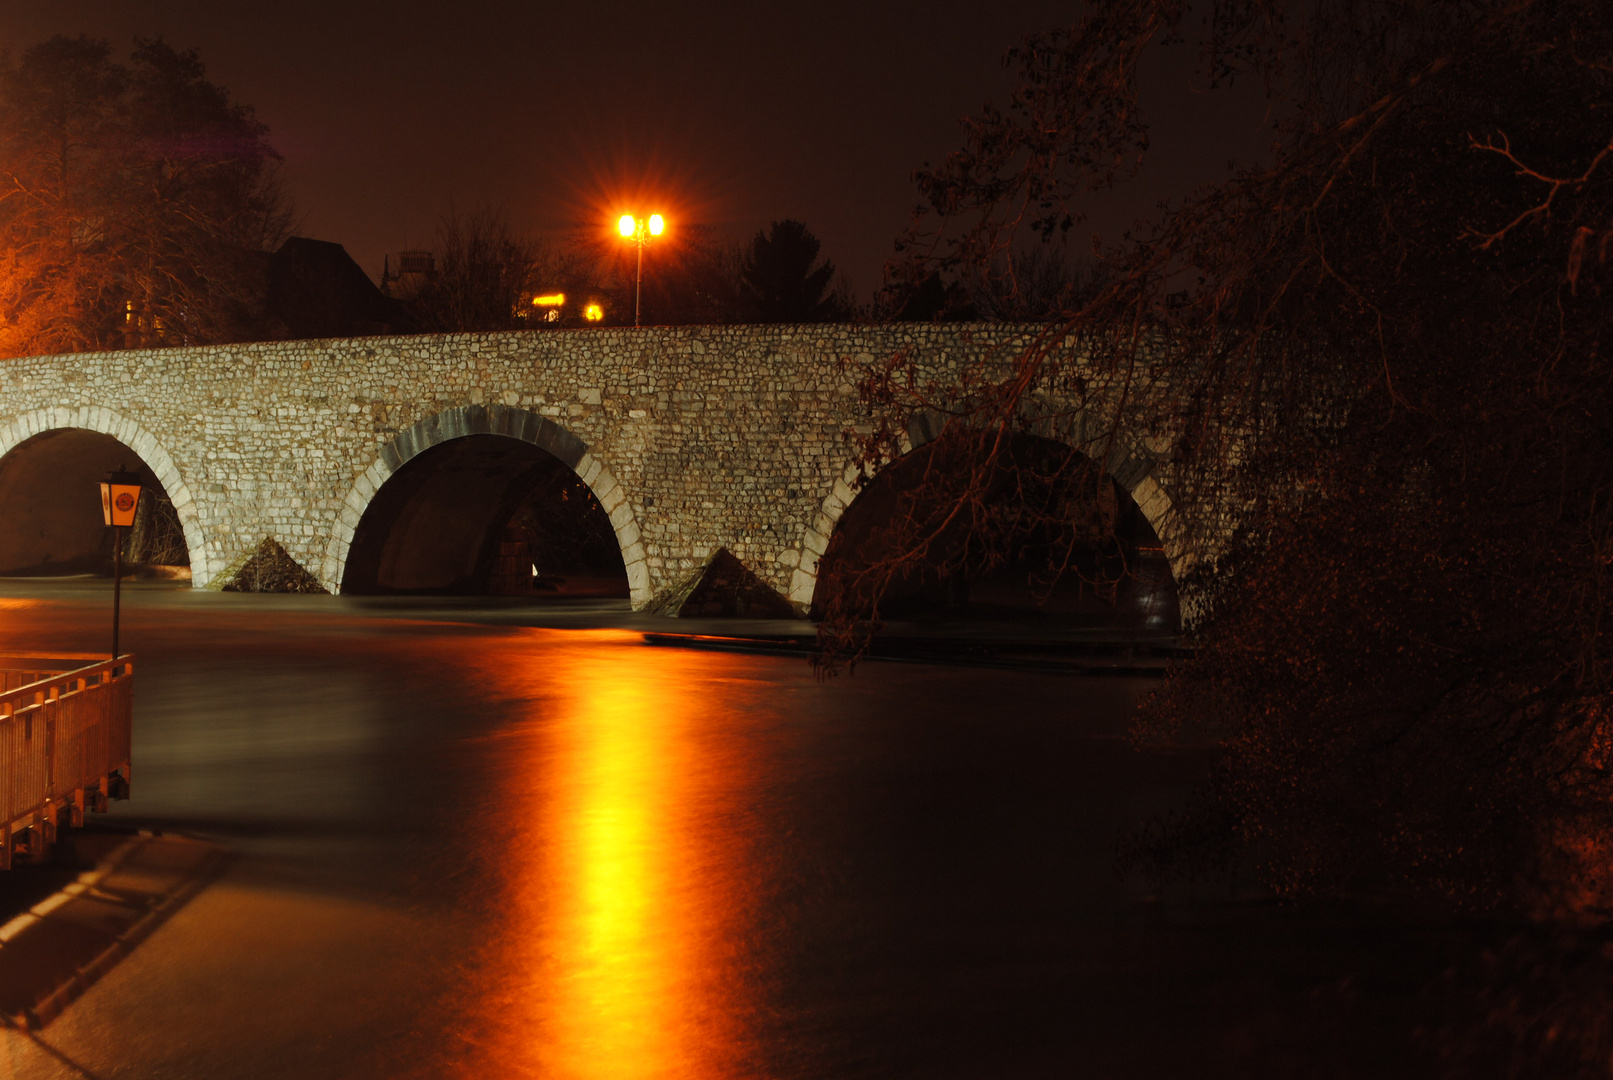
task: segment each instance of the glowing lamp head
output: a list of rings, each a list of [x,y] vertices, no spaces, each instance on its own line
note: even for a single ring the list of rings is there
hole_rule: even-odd
[[[552,294],[543,294],[534,296],[532,302],[534,306],[552,307],[563,306],[565,303],[565,293],[554,293]]]
[[[119,470],[108,475],[107,479],[100,484],[105,525],[126,527],[133,526],[142,490],[139,475]]]
[[[584,310],[584,318],[591,322],[596,322],[603,319],[603,311],[601,305],[595,303],[591,303],[586,306]]]
[[[634,236],[638,225],[632,215],[623,215],[618,222],[618,230],[623,237],[630,238]]]
[[[653,214],[649,217],[648,224],[648,229],[651,235],[658,236],[662,234],[664,227],[664,222],[662,216],[658,214]]]

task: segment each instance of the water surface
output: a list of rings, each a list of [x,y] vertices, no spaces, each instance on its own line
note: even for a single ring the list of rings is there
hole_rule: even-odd
[[[133,795],[113,818],[213,838],[236,852],[231,868],[40,1036],[9,1044],[19,1075],[302,1077],[979,1077],[1164,1076],[1232,1070],[1263,1022],[1248,1003],[1281,998],[1296,950],[1200,906],[1172,916],[1113,870],[1115,843],[1136,821],[1187,791],[1204,764],[1201,751],[1138,752],[1123,738],[1130,711],[1150,682],[872,663],[824,682],[801,660],[647,646],[627,612],[569,609],[563,614],[212,594],[144,587],[126,595],[124,641],[139,656]],[[101,648],[105,584],[0,587],[0,648]]]

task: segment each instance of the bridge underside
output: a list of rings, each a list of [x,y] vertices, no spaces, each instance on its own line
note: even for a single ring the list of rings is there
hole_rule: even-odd
[[[840,516],[819,566],[811,612],[817,617],[846,614],[899,619],[961,619],[1176,631],[1181,620],[1176,588],[1159,538],[1132,497],[1081,453],[1049,440],[1020,434],[1005,449],[996,471],[976,498],[965,498],[966,462],[947,463],[935,442],[917,448],[875,476]]]
[[[131,563],[189,568],[189,554],[171,505],[152,471],[134,451],[109,435],[72,428],[46,431],[27,440],[0,459],[0,576],[50,576],[111,573],[113,536],[104,523],[98,485],[111,470],[126,469],[137,473],[151,497],[142,501],[141,512],[127,539],[125,556]]]
[[[608,516],[572,470],[555,456],[525,441],[492,435],[474,435],[442,443],[406,463],[379,491],[360,522],[347,557],[341,591],[360,594],[395,593],[471,595],[583,595],[627,598],[628,586],[622,559]]]

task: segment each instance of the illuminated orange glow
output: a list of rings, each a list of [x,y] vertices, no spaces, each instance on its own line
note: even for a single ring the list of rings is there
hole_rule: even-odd
[[[598,321],[602,320],[604,314],[601,305],[593,303],[586,306],[584,310],[584,317],[589,321]]]
[[[675,242],[684,235],[684,225],[693,222],[718,223],[752,195],[748,170],[732,168],[729,160],[690,154],[676,126],[654,126],[636,133],[631,148],[596,139],[584,140],[568,151],[564,180],[566,191],[553,191],[555,217],[599,223],[593,230],[601,241],[615,245],[621,242],[616,223],[622,213],[655,212],[664,215],[667,236],[659,239],[662,243]]]
[[[665,225],[663,215],[656,213],[642,221],[631,215],[623,215],[618,221],[618,230],[622,237],[637,240],[642,244],[646,235],[660,236],[663,232]]]
[[[479,971],[480,1002],[471,1006],[478,1023],[492,1028],[460,1071],[461,1076],[531,1075],[553,1080],[683,1080],[734,1075],[745,1052],[743,982],[735,973],[758,888],[744,837],[729,825],[755,797],[745,759],[726,749],[750,720],[743,706],[722,706],[721,667],[732,658],[642,647],[637,636],[615,631],[574,632],[530,631],[484,657],[473,677],[508,684],[540,655],[544,673],[533,678],[529,719],[501,737],[510,773],[494,790],[528,793],[506,806],[511,833],[499,843],[508,889],[498,902],[512,926],[491,936],[503,946]]]
[[[548,307],[564,305],[566,298],[564,293],[556,293],[534,296],[532,303],[536,306],[543,306]]]

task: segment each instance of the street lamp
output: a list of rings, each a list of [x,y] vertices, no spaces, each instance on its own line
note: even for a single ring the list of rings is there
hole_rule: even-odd
[[[104,522],[114,529],[114,586],[112,658],[115,662],[119,655],[119,615],[121,584],[121,552],[124,529],[133,525],[142,491],[139,475],[120,470],[110,473],[100,485]]]
[[[637,272],[635,294],[635,327],[641,326],[641,301],[643,258],[645,244],[650,236],[660,236],[664,229],[664,221],[659,213],[650,215],[647,219],[638,219],[631,215],[624,215],[619,219],[618,228],[621,235],[637,244]]]

